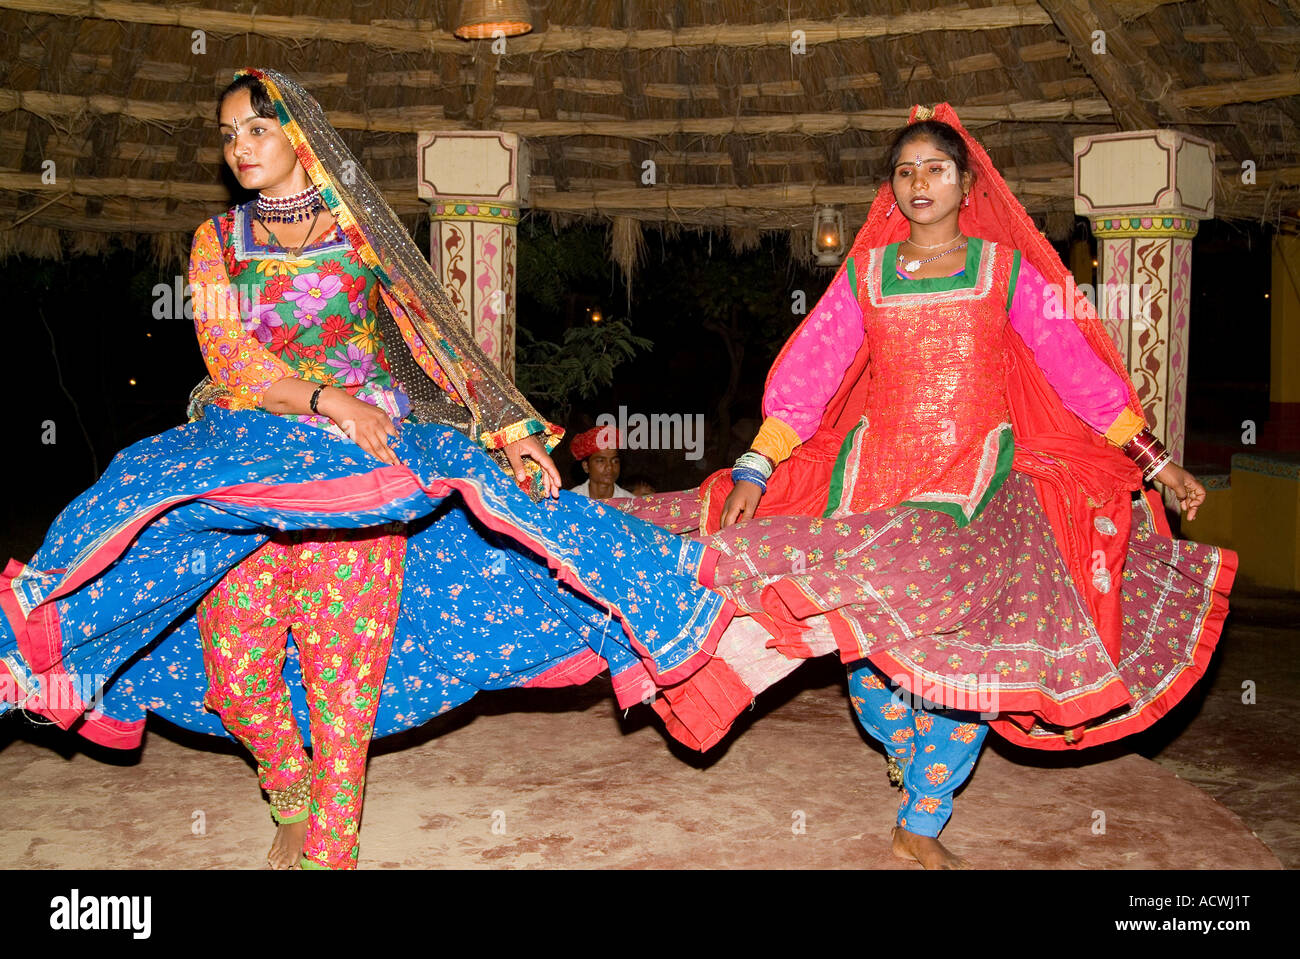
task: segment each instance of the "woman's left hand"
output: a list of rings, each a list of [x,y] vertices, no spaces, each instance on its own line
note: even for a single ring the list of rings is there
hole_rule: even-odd
[[[1170,462],[1154,478],[1174,494],[1178,501],[1181,510],[1185,511],[1189,521],[1195,519],[1198,507],[1203,503],[1207,492],[1195,476],[1177,464]]]
[[[525,456],[535,461],[540,468],[545,491],[548,497],[557,498],[562,485],[561,478],[555,465],[537,435],[531,435],[523,439],[509,444],[503,449],[514,472],[516,481],[522,485],[527,475],[523,461]]]

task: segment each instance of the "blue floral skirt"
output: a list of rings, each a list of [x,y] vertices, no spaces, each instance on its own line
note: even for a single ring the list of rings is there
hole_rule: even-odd
[[[650,699],[706,662],[734,611],[730,602],[704,588],[718,557],[710,548],[571,492],[536,504],[475,444],[449,427],[406,422],[393,448],[403,466],[384,465],[352,443],[272,414],[207,407],[198,421],[140,441],[117,455],[99,481],[62,512],[30,563],[11,562],[0,578],[0,712],[22,706],[103,745],[128,749],[140,743],[147,711],[197,732],[228,736],[216,715],[202,707],[206,683],[194,606],[223,575],[280,530],[369,527],[402,521],[408,537],[401,607],[375,726],[376,738],[411,728],[468,700],[481,689],[578,684],[609,669],[620,706]],[[285,669],[301,730],[310,728],[292,643]]]

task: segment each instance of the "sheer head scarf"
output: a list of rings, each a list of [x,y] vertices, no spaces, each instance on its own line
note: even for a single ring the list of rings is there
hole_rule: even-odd
[[[486,448],[503,467],[507,464],[501,449],[509,443],[540,432],[548,450],[559,442],[564,430],[545,421],[476,344],[432,268],[378,188],[336,132],[315,99],[291,78],[272,70],[249,68],[238,71],[235,76],[251,75],[262,82],[274,106],[277,117],[298,158],[331,214],[365,265],[375,273],[390,306],[403,313],[454,388],[456,397],[472,417],[471,436]]]

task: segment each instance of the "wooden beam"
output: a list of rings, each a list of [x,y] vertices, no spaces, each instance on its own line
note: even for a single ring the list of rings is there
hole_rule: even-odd
[[[477,51],[478,55],[475,61],[475,89],[471,111],[471,121],[474,128],[485,129],[491,125],[494,113],[495,97],[495,86],[497,77],[499,57],[485,45]]]
[[[1046,99],[1038,81],[1020,55],[1018,47],[1013,41],[1009,31],[988,31],[985,37],[993,51],[998,57],[1021,99],[1030,100]],[[1067,162],[1073,163],[1073,139],[1062,129],[1053,126],[1051,133],[1058,155]],[[992,0],[971,0],[973,6],[982,7],[992,2]]]
[[[1272,76],[1278,72],[1274,58],[1256,39],[1255,28],[1246,26],[1239,0],[1230,3],[1223,0],[1206,0],[1206,5],[1212,14],[1227,30],[1236,49],[1257,76]],[[1277,106],[1289,119],[1296,128],[1300,128],[1300,105],[1289,98],[1278,98]],[[1298,75],[1292,70],[1292,76]]]
[[[46,48],[38,79],[42,85],[56,86],[61,84],[67,61],[72,51],[78,31],[54,29],[45,31]],[[46,141],[54,132],[55,127],[45,115],[28,116],[24,146],[20,161],[20,169],[30,172],[40,171],[47,158]],[[73,170],[59,170],[55,164],[55,178],[72,174]],[[23,198],[20,202],[20,208],[29,209],[33,204],[30,198]]]
[[[887,41],[877,38],[867,39],[868,50],[887,103],[895,104],[904,102],[905,98],[898,72],[894,64]]]
[[[229,206],[232,199],[228,190],[223,185],[117,177],[98,178],[84,177],[61,177],[56,184],[42,184],[40,174],[0,169],[0,190],[20,191],[40,195],[53,195],[68,193],[74,196],[168,201],[195,202]],[[427,211],[427,205],[417,197],[415,179],[408,181],[378,183],[386,199],[398,212]]]
[[[1199,55],[1185,39],[1177,13],[1171,8],[1167,7],[1153,12],[1147,19],[1160,41],[1163,55],[1167,55],[1170,67],[1178,72],[1185,88],[1207,84],[1208,79],[1200,62]],[[1241,160],[1262,155],[1248,142],[1240,126],[1231,126],[1217,132],[1215,157],[1234,156],[1238,164]],[[1225,176],[1221,171],[1215,170],[1215,191],[1220,203],[1228,201],[1239,182],[1236,175]]]
[[[1129,69],[1125,64],[1139,64],[1142,58],[1133,45],[1124,35],[1124,28],[1114,12],[1091,0],[1039,0],[1111,106],[1116,120],[1123,129],[1147,129],[1159,126],[1158,116],[1143,100],[1143,94],[1150,95],[1150,86],[1137,70]],[[1098,30],[1104,31],[1106,53],[1093,53],[1093,33]]]
[[[447,92],[447,103],[445,107],[445,117],[454,123],[467,120],[470,114],[469,101],[466,94],[469,84],[469,80],[462,68],[459,56],[443,56],[441,60],[441,74],[443,85]],[[340,123],[330,120],[338,128]]]
[[[631,121],[616,117],[593,120],[561,112],[559,119],[509,119],[504,108],[498,106],[494,127],[531,136],[597,136],[633,139],[677,134],[722,135],[737,133],[754,135],[839,133],[848,130],[890,130],[905,122],[910,108],[906,107],[823,114],[793,114],[641,120]],[[124,114],[137,121],[179,125],[196,117],[207,120],[207,111],[194,105],[143,101],[103,95],[77,96],[36,91],[0,90],[0,112],[23,110],[43,116],[81,116],[89,114]],[[1036,123],[1057,121],[1110,123],[1112,119],[1110,106],[1101,98],[1083,98],[1060,101],[1030,101],[999,105],[955,105],[966,126],[1004,122]],[[329,111],[328,120],[338,129],[409,133],[432,129],[464,129],[468,123],[451,118],[441,105],[415,105],[399,108],[373,109],[363,115],[344,111]],[[1210,88],[1201,95],[1212,98],[1218,88]],[[1222,85],[1224,89],[1242,86],[1236,83]],[[1225,95],[1236,96],[1241,91],[1233,90]]]
[[[823,204],[863,204],[871,202],[872,191],[864,186],[837,186],[802,184],[781,184],[740,188],[701,186],[642,188],[614,188],[597,191],[576,190],[563,194],[535,188],[531,193],[531,208],[539,210],[596,214],[606,213],[614,209],[637,208],[667,212],[682,209],[754,208],[778,210],[785,209],[804,209]],[[1074,197],[1072,176],[1049,181],[1007,181],[1016,195]]]
[[[1233,103],[1261,102],[1300,95],[1300,73],[1290,71],[1226,83],[1188,88],[1169,94],[1169,101],[1178,107],[1189,108],[1211,108]]]
[[[931,32],[976,31],[1048,24],[1053,20],[1032,0],[1013,0],[982,10],[972,10],[962,4],[892,15],[836,18],[832,20],[805,19],[751,24],[723,24],[667,30],[623,30],[550,24],[545,31],[509,39],[511,56],[569,51],[609,51],[704,47],[788,47],[794,30],[803,30],[808,45]],[[0,0],[0,8],[28,13],[129,22],[203,30],[222,36],[251,35],[295,42],[326,41],[361,44],[380,49],[440,55],[463,55],[470,46],[433,26],[429,21],[386,21],[382,24],[356,24],[340,19],[231,12],[204,7],[176,6],[113,0]],[[1117,15],[1129,19],[1140,16],[1161,5],[1182,0],[1128,0],[1112,3]]]
[[[809,184],[754,187],[743,190],[725,187],[687,187],[629,188],[620,181],[604,181],[612,185],[565,194],[553,191],[545,178],[539,178],[531,206],[534,211],[601,217],[618,214],[643,220],[688,223],[710,226],[743,225],[766,229],[803,228],[809,207],[819,202],[844,206],[848,219],[864,217],[875,183],[831,187]],[[0,190],[29,192],[44,202],[48,198],[57,201],[28,222],[43,227],[80,231],[140,233],[191,232],[198,222],[229,205],[230,197],[221,186],[143,181],[78,179],[58,186],[41,185],[39,175],[0,171]],[[1300,202],[1300,166],[1260,172],[1261,183],[1267,182],[1274,188],[1245,195],[1240,203],[1215,211],[1220,218],[1259,219]],[[1008,183],[1032,213],[1072,210],[1073,182],[1069,175],[1043,179],[1022,179],[1009,169]],[[412,183],[381,183],[389,202],[400,215],[424,215],[428,207],[416,197]],[[105,215],[88,218],[71,199],[90,195],[105,197]],[[13,221],[17,211],[11,195],[0,199],[0,228]],[[177,208],[169,214],[163,200],[179,200]],[[72,190],[72,197],[60,198],[65,190]]]
[[[366,92],[370,86],[371,57],[352,57],[347,60],[346,84],[339,99],[335,101],[336,105],[364,112],[366,108]],[[347,8],[352,24],[365,24],[369,22],[374,0],[354,0]],[[353,130],[340,132],[341,138],[354,155],[360,156],[363,142],[362,132]]]
[[[534,89],[539,116],[544,119],[553,120],[557,117],[557,101],[553,63],[552,58],[544,57],[538,61],[536,83]],[[551,170],[559,190],[566,192],[569,188],[569,176],[565,147],[556,138],[547,138],[540,141],[544,146]],[[620,151],[622,155],[622,162],[627,162],[626,151]]]

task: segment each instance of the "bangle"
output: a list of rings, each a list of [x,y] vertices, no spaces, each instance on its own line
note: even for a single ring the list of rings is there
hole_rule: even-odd
[[[1169,462],[1171,457],[1166,449],[1149,428],[1145,428],[1122,447],[1123,451],[1142,471],[1145,479],[1149,479]]]
[[[761,492],[766,493],[767,485],[767,477],[757,470],[743,466],[738,466],[732,468],[731,475],[734,483],[745,481],[752,483],[760,488]]]
[[[1160,471],[1172,461],[1172,454],[1166,450],[1159,459],[1144,472],[1143,477],[1145,482],[1151,482]]]
[[[765,480],[771,477],[775,466],[769,458],[758,452],[751,450],[741,455],[734,464],[734,468],[751,470],[761,474]]]
[[[323,390],[327,387],[323,384],[315,389],[310,398],[309,405],[311,412],[319,415],[319,411],[317,405],[319,397]]]

